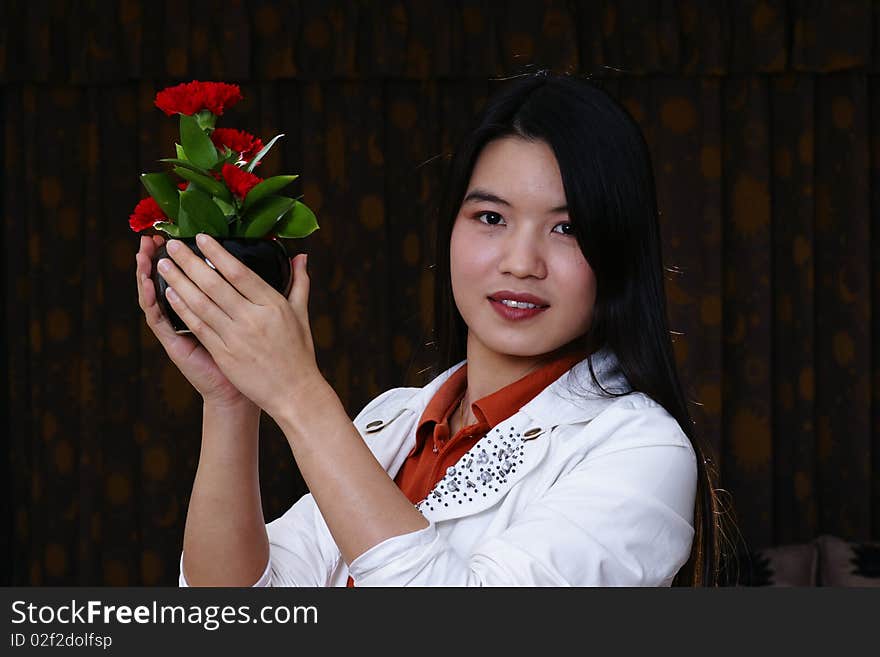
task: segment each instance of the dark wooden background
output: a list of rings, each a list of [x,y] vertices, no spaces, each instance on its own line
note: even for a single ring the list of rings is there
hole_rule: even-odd
[[[138,237],[128,229],[127,216],[142,194],[137,176],[170,155],[177,124],[151,105],[156,90],[185,80],[206,79],[240,83],[246,98],[219,123],[267,137],[287,133],[261,172],[299,172],[297,192],[317,214],[322,230],[288,246],[311,253],[311,315],[320,366],[353,417],[371,397],[392,386],[422,384],[423,346],[431,320],[431,241],[443,159],[488,95],[508,77],[538,67],[600,78],[641,123],[653,152],[660,201],[671,321],[678,360],[697,424],[717,447],[744,543],[753,548],[809,539],[823,531],[854,539],[880,538],[880,356],[873,347],[880,324],[880,242],[874,238],[880,189],[880,61],[878,4],[864,1],[447,1],[62,1],[0,2],[0,133],[4,163],[0,202],[6,258],[2,272],[7,415],[0,465],[3,481],[0,566],[4,583],[40,585],[174,585],[200,436],[200,401],[147,330],[136,302],[134,271]],[[271,421],[263,422],[262,465],[265,516],[273,519],[305,490],[283,438]]]

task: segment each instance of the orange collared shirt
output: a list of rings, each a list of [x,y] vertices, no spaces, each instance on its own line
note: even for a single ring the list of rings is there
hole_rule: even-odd
[[[416,444],[395,478],[395,483],[414,505],[423,500],[443,476],[447,468],[453,465],[495,426],[514,414],[590,352],[582,350],[570,351],[503,388],[474,402],[471,407],[477,422],[462,428],[450,438],[449,418],[455,412],[466,391],[467,383],[467,363],[457,370],[441,386],[428,404],[419,422],[416,433]]]
[[[454,465],[465,453],[495,426],[517,412],[550,384],[590,353],[582,348],[575,351],[569,351],[531,373],[497,391],[474,402],[471,407],[478,422],[462,428],[450,438],[449,419],[464,396],[467,385],[467,362],[455,372],[440,387],[428,404],[419,421],[416,432],[416,443],[395,478],[395,482],[412,503],[416,504],[426,497],[450,466]],[[350,576],[347,587],[355,586]]]

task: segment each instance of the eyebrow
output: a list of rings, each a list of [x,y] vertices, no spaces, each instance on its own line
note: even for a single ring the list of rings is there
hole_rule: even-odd
[[[510,203],[489,191],[479,188],[474,188],[463,198],[463,204],[472,201],[485,201],[492,202],[509,207],[511,207]],[[568,212],[568,205],[562,205],[550,210],[550,213],[557,214]]]

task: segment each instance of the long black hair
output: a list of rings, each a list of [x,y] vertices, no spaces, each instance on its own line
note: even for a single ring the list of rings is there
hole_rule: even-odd
[[[673,585],[718,585],[721,562],[722,515],[716,488],[717,471],[707,443],[697,435],[678,376],[668,322],[656,195],[650,155],[641,130],[625,108],[594,83],[584,78],[541,71],[516,78],[493,94],[447,164],[445,186],[439,206],[435,272],[434,329],[433,376],[466,358],[467,329],[453,298],[450,273],[450,236],[477,158],[488,141],[510,136],[546,142],[553,151],[560,169],[573,230],[582,251],[596,276],[597,290],[592,324],[586,340],[597,348],[607,347],[616,354],[622,372],[633,389],[649,395],[675,418],[691,442],[697,455],[698,483],[694,522],[695,534],[690,557],[675,578]],[[598,384],[590,362],[593,379]]]

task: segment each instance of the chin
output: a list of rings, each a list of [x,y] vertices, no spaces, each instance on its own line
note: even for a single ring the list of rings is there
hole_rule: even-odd
[[[520,339],[515,340],[495,340],[483,341],[487,348],[494,352],[513,357],[537,357],[558,349],[561,345],[541,343]]]

